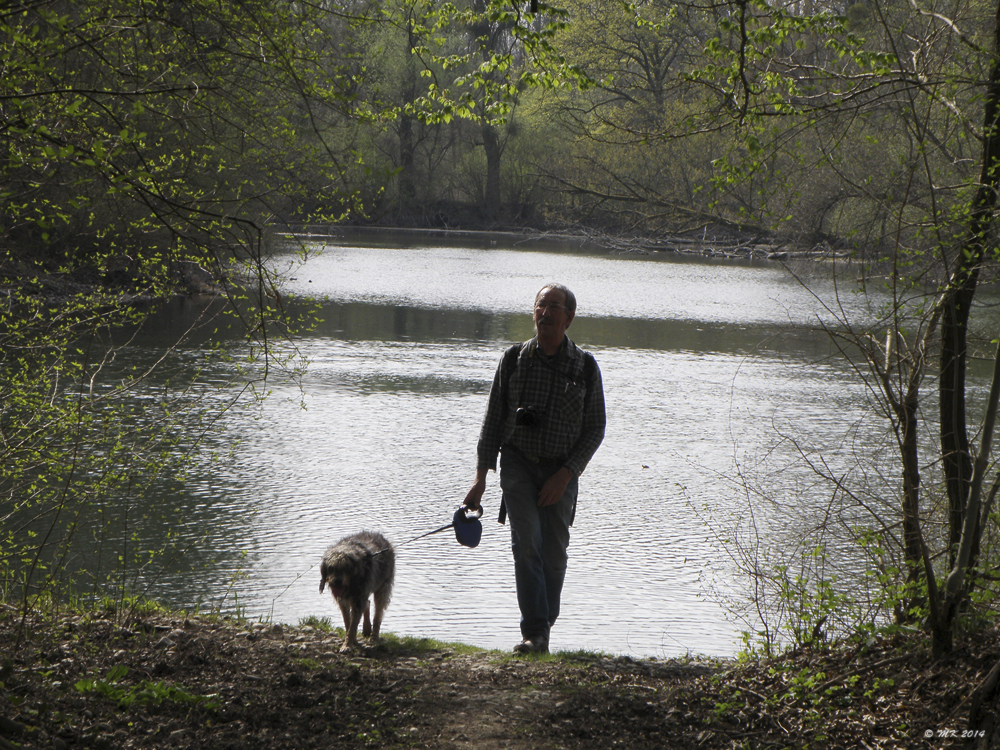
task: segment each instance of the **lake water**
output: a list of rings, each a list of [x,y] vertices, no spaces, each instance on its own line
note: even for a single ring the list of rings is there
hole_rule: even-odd
[[[298,380],[272,375],[269,397],[258,407],[228,410],[199,442],[193,468],[162,491],[183,508],[182,520],[142,532],[151,539],[191,540],[182,569],[140,578],[152,596],[179,606],[241,607],[247,615],[294,623],[311,615],[341,621],[331,596],[318,594],[318,563],[325,546],[359,529],[378,529],[399,545],[395,592],[384,630],[508,650],[519,638],[508,530],[495,521],[500,496],[496,474],[489,475],[482,544],[476,549],[461,547],[450,531],[407,542],[448,522],[474,479],[476,440],[496,362],[508,343],[530,338],[533,294],[548,280],[565,283],[577,293],[579,307],[569,337],[595,354],[603,372],[608,412],[607,438],[582,477],[561,618],[551,633],[553,650],[590,649],[644,656],[731,655],[739,649],[742,623],[729,617],[725,604],[747,594],[719,537],[753,519],[763,545],[778,550],[820,522],[830,491],[802,462],[801,455],[821,455],[834,469],[873,449],[865,393],[816,324],[833,320],[822,307],[838,298],[832,282],[814,278],[808,291],[781,266],[601,252],[569,244],[530,248],[502,238],[478,244],[471,240],[374,241],[345,235],[341,240],[311,240],[312,256],[299,266],[289,254],[275,259],[286,270],[285,299],[316,298],[322,322],[295,340],[309,367]],[[203,302],[185,299],[164,311],[129,350],[138,359],[158,356],[168,335],[203,312]],[[225,384],[234,367],[205,341],[189,344],[178,354],[207,381]],[[841,292],[839,303],[864,315],[860,299]],[[213,393],[220,400],[235,392],[236,382]]]

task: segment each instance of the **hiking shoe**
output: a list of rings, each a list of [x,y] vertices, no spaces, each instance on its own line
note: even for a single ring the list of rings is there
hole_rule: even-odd
[[[533,638],[527,638],[513,648],[514,654],[544,654],[548,653],[548,639],[543,636],[537,636]]]

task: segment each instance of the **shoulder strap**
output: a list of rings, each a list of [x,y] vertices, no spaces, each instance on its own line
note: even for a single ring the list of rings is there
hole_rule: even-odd
[[[589,385],[597,367],[596,360],[593,354],[573,344],[579,353],[582,363],[578,369],[574,368],[574,378],[578,378],[582,377],[583,382]]]
[[[583,369],[584,382],[589,384],[594,374],[596,366],[596,360],[593,354],[589,352],[583,351],[584,362]]]
[[[514,344],[505,351],[503,358],[503,369],[506,376],[509,379],[517,362],[522,346],[522,344]]]
[[[531,340],[524,342],[511,345],[504,353],[502,363],[502,369],[505,379],[505,385],[510,380],[518,365],[522,354],[527,350]]]
[[[502,384],[505,394],[511,378],[516,368],[522,350],[526,344],[521,343],[510,346],[505,352],[502,359],[501,370],[501,374],[505,379]],[[504,524],[506,519],[507,513],[505,502],[502,495],[497,519],[500,524]]]

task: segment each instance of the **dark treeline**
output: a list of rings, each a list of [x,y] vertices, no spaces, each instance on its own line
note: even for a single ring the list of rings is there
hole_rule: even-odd
[[[475,0],[454,5],[408,0],[305,4],[258,0],[222,7],[215,3],[103,0],[94,3],[34,2],[6,4],[2,18],[0,240],[8,252],[80,258],[130,274],[149,247],[203,248],[254,244],[261,228],[278,221],[335,220],[401,226],[481,228],[575,228],[650,239],[723,228],[737,237],[767,237],[877,252],[892,247],[921,251],[956,220],[955,207],[977,177],[982,85],[992,18],[990,8],[968,4],[945,24],[903,2],[769,5],[568,0],[564,5],[511,5]]]

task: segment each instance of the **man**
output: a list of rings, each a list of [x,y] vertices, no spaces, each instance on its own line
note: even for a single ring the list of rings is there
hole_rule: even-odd
[[[499,452],[501,496],[500,523],[509,515],[522,640],[514,649],[515,653],[547,653],[550,628],[559,615],[561,593],[566,572],[569,531],[575,512],[579,477],[604,438],[606,418],[601,374],[593,355],[580,349],[565,335],[577,311],[574,293],[561,284],[548,284],[537,293],[534,308],[535,338],[507,349],[499,364],[493,382],[477,448],[478,458],[476,479],[463,504],[474,509],[481,506],[488,469],[496,470]]]

